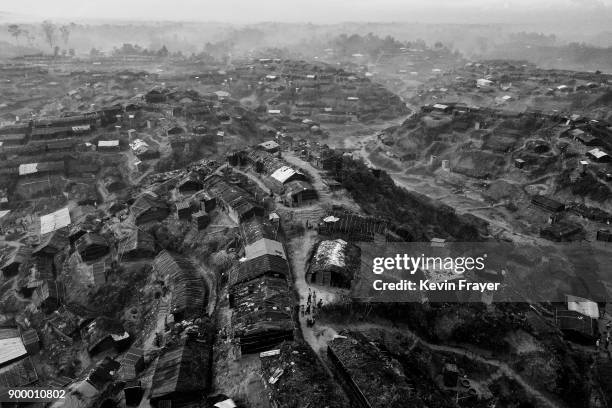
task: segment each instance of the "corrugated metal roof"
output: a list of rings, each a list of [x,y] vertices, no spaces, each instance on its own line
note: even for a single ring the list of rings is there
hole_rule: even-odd
[[[271,174],[271,177],[280,182],[280,183],[284,183],[294,176],[301,173],[287,166],[283,166]]]

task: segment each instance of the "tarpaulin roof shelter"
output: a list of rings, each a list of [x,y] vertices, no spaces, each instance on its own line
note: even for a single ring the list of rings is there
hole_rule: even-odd
[[[257,258],[263,255],[271,255],[278,256],[286,260],[287,259],[283,245],[278,241],[266,238],[263,238],[251,244],[245,246],[245,255],[247,259],[252,259]]]
[[[48,233],[59,229],[68,226],[71,222],[70,214],[68,208],[66,207],[46,215],[41,216],[40,220],[41,226],[41,235],[44,235]]]
[[[22,358],[28,354],[23,343],[21,335],[18,328],[0,328],[0,366],[10,363]]]
[[[570,295],[566,295],[567,304],[568,310],[577,312],[581,314],[589,317],[594,319],[598,319],[600,317],[598,304],[591,300],[576,296]]]

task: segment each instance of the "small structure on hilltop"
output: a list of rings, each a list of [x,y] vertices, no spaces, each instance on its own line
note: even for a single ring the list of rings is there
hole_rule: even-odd
[[[265,151],[272,154],[277,153],[280,151],[280,145],[275,141],[266,141],[256,146],[259,149]]]
[[[563,242],[572,241],[578,239],[582,235],[584,231],[582,227],[578,224],[564,220],[548,225],[540,230],[540,236],[547,239],[558,242]]]
[[[550,212],[561,212],[565,210],[565,205],[551,198],[541,195],[537,195],[531,198],[531,203],[540,208]]]

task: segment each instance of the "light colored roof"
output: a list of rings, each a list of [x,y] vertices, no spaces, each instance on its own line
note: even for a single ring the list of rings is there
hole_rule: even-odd
[[[593,301],[583,298],[571,295],[566,295],[568,310],[574,311],[597,320],[599,317],[599,311],[597,303]]]
[[[281,112],[281,110],[277,109],[272,109],[268,110],[268,113],[271,114],[280,114]]]
[[[296,174],[301,174],[288,166],[282,166],[282,167],[278,169],[273,173],[272,172],[271,177],[282,183],[284,183],[291,177]]]
[[[0,365],[27,355],[27,352],[23,344],[23,342],[19,333],[18,330],[8,329],[2,329],[1,331],[6,333],[6,338],[3,334],[0,339]]]
[[[233,400],[231,399],[227,399],[225,400],[214,404],[214,407],[219,408],[236,408],[237,406]]]
[[[434,103],[433,108],[438,109],[447,109],[448,107],[448,105],[440,104],[435,104]]]
[[[98,147],[118,147],[119,145],[119,141],[117,140],[100,140],[98,143]]]
[[[131,149],[135,151],[145,148],[149,146],[146,142],[140,139],[136,139],[131,143],[130,144]]]
[[[3,210],[1,211],[0,212],[0,219],[1,219],[7,215],[12,211],[10,210]]]
[[[586,133],[582,130],[577,128],[576,129],[572,129],[569,133],[573,136],[576,137],[584,134]]]
[[[342,268],[346,266],[346,261],[345,250],[347,246],[347,242],[341,239],[334,240],[321,241],[314,256],[316,263],[324,263]]]
[[[332,215],[329,216],[323,219],[324,222],[329,223],[334,223],[340,220],[339,218]]]
[[[277,142],[273,141],[266,141],[258,145],[266,149],[273,149],[279,147],[279,145]]]
[[[245,246],[245,256],[247,259],[253,259],[263,255],[274,255],[279,256],[286,260],[287,258],[283,246],[280,242],[265,238],[262,238],[252,244]]]
[[[21,164],[19,167],[19,175],[26,175],[33,174],[38,172],[38,163],[30,163],[26,164]]]
[[[67,226],[71,223],[70,213],[67,207],[66,207],[46,215],[41,216],[40,220],[41,226],[41,236]]]
[[[597,159],[599,159],[608,155],[607,153],[597,148],[589,151],[587,152],[591,155]]]

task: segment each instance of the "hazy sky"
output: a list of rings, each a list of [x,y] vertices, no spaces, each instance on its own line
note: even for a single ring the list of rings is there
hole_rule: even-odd
[[[409,21],[471,23],[504,22],[510,23],[576,19],[586,23],[591,19],[612,21],[612,0],[307,0],[97,0],[0,0],[0,11],[52,19],[184,20],[211,21],[243,23],[252,23],[266,21],[333,23],[349,21],[396,22]]]

